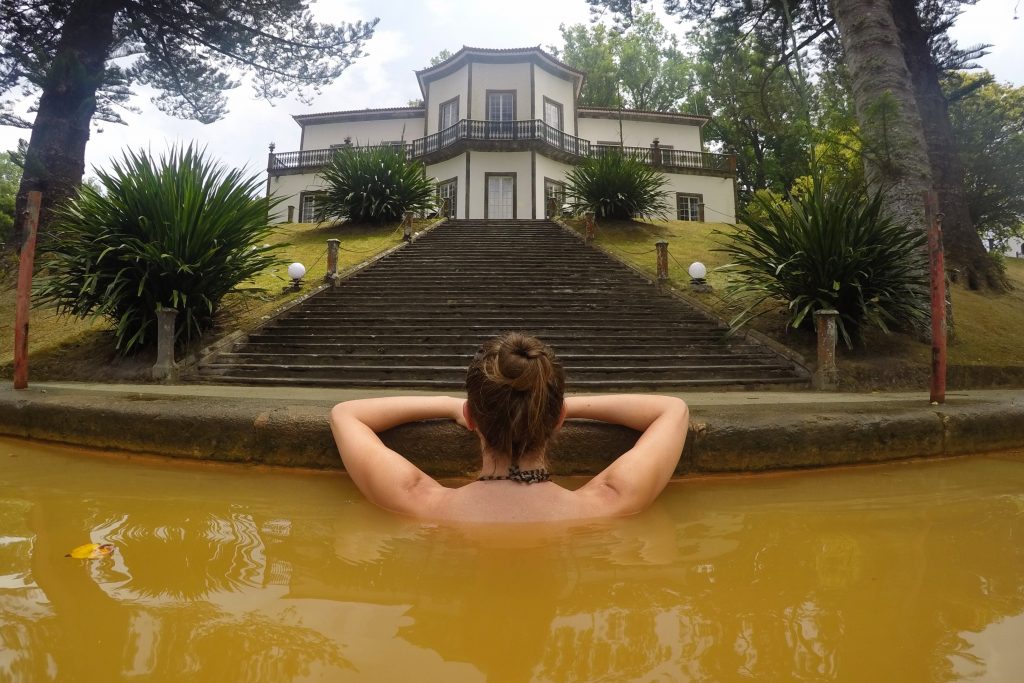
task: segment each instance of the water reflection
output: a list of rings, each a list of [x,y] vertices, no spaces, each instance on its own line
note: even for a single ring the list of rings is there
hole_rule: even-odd
[[[292,680],[601,681],[646,680],[740,681],[745,680],[1013,680],[1024,678],[1024,660],[1011,644],[1024,635],[1024,461],[1012,459],[960,461],[784,477],[683,483],[642,516],[573,527],[441,527],[397,518],[368,506],[342,477],[101,460],[33,447],[31,457],[9,458],[0,472],[0,680],[96,680],[95,662],[102,662],[104,679],[285,681]],[[113,542],[118,552],[103,561],[72,561],[62,555],[82,542]],[[14,447],[27,454],[26,445],[0,442],[0,457]]]

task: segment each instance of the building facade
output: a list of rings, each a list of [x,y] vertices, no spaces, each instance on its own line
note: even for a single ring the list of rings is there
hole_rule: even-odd
[[[427,175],[435,179],[446,215],[459,219],[515,219],[544,218],[553,206],[561,206],[567,172],[580,161],[619,148],[663,172],[674,218],[732,223],[735,219],[735,157],[704,152],[701,130],[709,118],[679,113],[596,108],[576,105],[586,76],[538,48],[497,50],[465,47],[444,62],[416,73],[423,97],[423,106],[341,111],[294,116],[301,129],[299,151],[276,153],[272,147],[268,160],[268,194],[284,198],[272,217],[273,221],[312,221],[324,183],[317,174],[339,146],[393,145],[403,149],[407,157],[424,162]]]

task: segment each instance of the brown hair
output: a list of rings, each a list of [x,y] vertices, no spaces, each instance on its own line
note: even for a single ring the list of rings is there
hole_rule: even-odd
[[[553,434],[560,418],[564,399],[565,383],[564,371],[553,350],[538,339],[517,332],[510,332],[484,343],[469,366],[466,383],[469,411],[489,447],[510,458],[510,466],[517,467],[521,456],[533,450],[543,447]]]

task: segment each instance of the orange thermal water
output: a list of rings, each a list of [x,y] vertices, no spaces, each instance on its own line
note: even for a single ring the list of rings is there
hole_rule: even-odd
[[[398,518],[369,506],[344,476],[101,456],[16,441],[0,441],[0,681],[530,681],[1024,681],[1024,457],[1013,455],[770,476],[692,480],[674,483],[651,510],[634,518],[568,527],[447,528]],[[78,560],[64,555],[85,543],[113,543],[116,552],[98,559]]]

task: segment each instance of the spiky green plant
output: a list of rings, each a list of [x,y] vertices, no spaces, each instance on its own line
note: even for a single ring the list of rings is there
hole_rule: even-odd
[[[338,150],[321,174],[327,186],[322,199],[318,201],[318,220],[333,219],[345,219],[354,223],[381,223],[400,220],[406,212],[424,213],[436,208],[436,182],[426,176],[422,163],[408,160],[402,148],[393,146],[380,146],[368,148],[343,148]]]
[[[566,175],[566,195],[575,212],[592,211],[599,217],[626,219],[637,217],[650,218],[666,218],[668,214],[667,192],[663,189],[666,182],[664,176],[658,171],[641,161],[620,151],[614,150],[594,158],[586,159]]]
[[[55,305],[60,312],[78,317],[105,316],[116,326],[117,348],[124,354],[154,343],[158,308],[177,308],[176,338],[186,343],[209,328],[223,296],[277,261],[272,248],[261,243],[273,231],[267,224],[268,211],[276,203],[260,197],[263,182],[241,170],[229,169],[205,158],[204,152],[191,147],[173,149],[156,159],[146,152],[128,152],[107,171],[98,171],[99,187],[82,185],[76,197],[56,209],[52,240],[47,244],[47,268],[35,291],[38,301]]]
[[[787,306],[787,323],[793,327],[811,326],[814,311],[832,309],[839,311],[838,330],[848,347],[861,338],[864,326],[875,326],[887,333],[892,325],[910,327],[927,319],[929,288],[924,259],[925,235],[886,218],[881,194],[867,195],[851,183],[826,183],[815,176],[809,190],[782,203],[756,195],[752,207],[739,213],[743,224],[733,233],[715,232],[721,239],[718,250],[730,255],[732,262],[723,268],[732,273],[725,297],[740,302],[741,310],[732,322],[734,328],[778,306]]]

